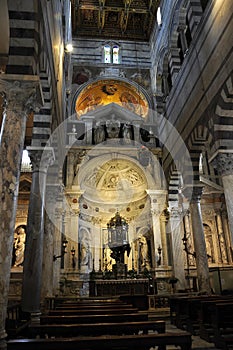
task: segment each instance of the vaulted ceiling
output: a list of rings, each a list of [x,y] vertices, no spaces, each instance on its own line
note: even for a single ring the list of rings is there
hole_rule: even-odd
[[[139,40],[148,41],[155,22],[157,9],[161,0],[72,0],[72,14],[73,36],[95,38],[100,37],[105,39],[126,40]]]

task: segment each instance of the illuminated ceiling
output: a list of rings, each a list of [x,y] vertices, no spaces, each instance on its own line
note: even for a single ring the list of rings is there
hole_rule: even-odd
[[[94,82],[86,87],[82,91],[78,96],[75,105],[75,109],[79,118],[82,115],[94,110],[100,107],[111,103],[115,103],[121,106],[142,117],[146,116],[149,108],[147,99],[145,97],[137,88],[133,86],[128,83],[111,79],[107,79]]]
[[[156,15],[160,0],[72,0],[72,14],[73,36],[84,37],[99,37],[107,39],[114,39],[118,40],[122,39],[127,40],[139,40],[148,41],[155,22]]]

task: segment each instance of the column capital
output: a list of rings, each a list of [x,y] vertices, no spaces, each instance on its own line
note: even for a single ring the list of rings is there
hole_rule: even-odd
[[[217,155],[212,162],[215,169],[217,169],[218,173],[223,176],[229,175],[233,175],[233,153],[229,153],[225,152],[227,153],[218,153]]]
[[[48,147],[44,148],[40,147],[33,147],[29,146],[28,148],[27,146],[28,154],[29,155],[32,165],[32,170],[33,172],[38,171],[43,172],[47,172],[48,167],[53,164],[53,163],[55,159],[54,151],[52,147]]]
[[[155,203],[165,203],[167,197],[168,191],[166,190],[151,190],[149,189],[145,191],[147,192],[147,193],[150,197],[152,202]]]
[[[203,186],[194,186],[192,191],[191,202],[194,203],[200,202],[203,192]]]
[[[29,76],[25,77],[20,75],[13,75],[3,74],[0,79],[0,92],[3,97],[4,101],[5,108],[6,108],[16,113],[23,112],[28,114],[32,111],[39,110],[43,104],[43,97],[41,88],[39,78],[38,76]]]
[[[182,214],[183,213],[181,208],[179,207],[173,207],[172,209],[171,207],[170,214],[170,218],[173,219],[179,219],[179,221]]]

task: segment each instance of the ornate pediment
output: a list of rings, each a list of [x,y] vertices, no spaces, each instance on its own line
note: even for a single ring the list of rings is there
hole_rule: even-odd
[[[137,122],[141,123],[143,122],[143,118],[119,105],[115,103],[111,103],[109,104],[101,107],[93,111],[87,113],[82,117],[80,119],[81,121],[85,121],[85,118],[88,117],[92,116],[93,118],[96,122],[100,121],[101,122],[112,121],[129,122],[127,123]]]

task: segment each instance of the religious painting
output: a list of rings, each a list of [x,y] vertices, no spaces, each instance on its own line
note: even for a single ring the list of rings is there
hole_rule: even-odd
[[[149,107],[148,102],[144,94],[138,89],[134,86],[128,83],[115,80],[105,80],[97,81],[87,86],[78,96],[75,104],[75,108],[78,118],[83,115],[100,107],[111,103],[115,103],[140,116],[144,117],[147,115]]]

